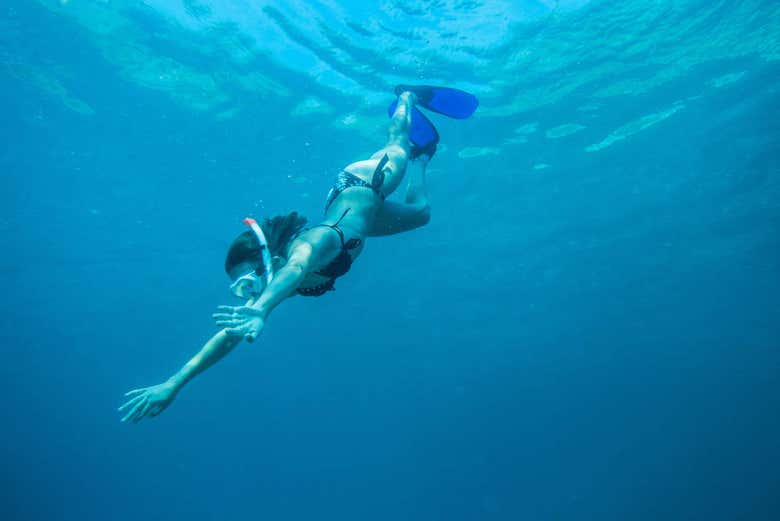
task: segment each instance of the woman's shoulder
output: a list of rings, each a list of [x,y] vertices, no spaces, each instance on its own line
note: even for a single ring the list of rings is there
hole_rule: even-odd
[[[330,242],[329,239],[330,235],[334,235],[328,224],[324,222],[322,222],[306,228],[301,231],[291,243],[291,250],[296,248],[299,245],[305,244],[313,248],[315,248],[325,245],[322,243]]]

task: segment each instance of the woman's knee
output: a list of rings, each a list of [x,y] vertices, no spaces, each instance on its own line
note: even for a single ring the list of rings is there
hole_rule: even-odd
[[[409,158],[409,148],[403,143],[390,143],[385,147],[384,152],[388,155],[389,161],[396,165],[397,168],[404,169]]]

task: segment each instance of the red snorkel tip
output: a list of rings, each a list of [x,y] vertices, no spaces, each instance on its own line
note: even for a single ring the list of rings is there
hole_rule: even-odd
[[[248,226],[256,225],[257,223],[255,219],[248,217],[242,220],[243,223]]]

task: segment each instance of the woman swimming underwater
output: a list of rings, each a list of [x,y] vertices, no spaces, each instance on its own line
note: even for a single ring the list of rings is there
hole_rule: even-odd
[[[213,316],[221,330],[205,343],[202,349],[176,373],[163,383],[130,391],[125,396],[129,398],[118,410],[125,415],[120,420],[137,422],[148,416],[156,416],[170,405],[184,385],[225,356],[243,339],[251,342],[260,334],[270,313],[284,300],[296,295],[320,296],[333,289],[336,279],[346,274],[362,251],[366,238],[400,233],[423,226],[429,221],[430,213],[425,187],[425,167],[435,152],[439,137],[435,127],[415,106],[460,119],[468,117],[477,109],[478,101],[474,96],[456,89],[422,86],[398,86],[395,91],[398,98],[390,106],[391,121],[386,145],[368,159],[350,164],[339,175],[326,200],[324,220],[318,224],[305,229],[306,219],[295,213],[266,219],[260,225],[251,218],[243,222],[250,228],[235,238],[228,251],[224,269],[232,281],[230,290],[238,296],[249,300],[243,307],[221,306]],[[404,203],[384,201],[402,182],[409,160],[417,160],[422,166],[410,181]]]

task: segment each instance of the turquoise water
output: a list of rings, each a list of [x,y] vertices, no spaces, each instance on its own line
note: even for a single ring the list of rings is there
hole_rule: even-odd
[[[296,519],[381,520],[653,520],[776,519],[780,391],[780,261],[780,3],[769,1],[346,1],[13,1],[0,7],[0,235],[5,253],[0,264],[0,318],[3,447],[1,519],[21,520],[191,520]],[[382,145],[393,86],[400,83],[447,84],[476,93],[482,105],[469,121],[435,120],[443,141],[430,167],[432,223],[409,234],[372,240],[337,290],[319,299],[295,299],[276,310],[259,342],[244,345],[189,385],[162,416],[136,425],[120,424],[116,410],[128,389],[160,383],[181,366],[216,329],[209,317],[217,304],[233,303],[222,267],[227,244],[242,230],[241,218],[297,210],[315,220],[336,172]]]

